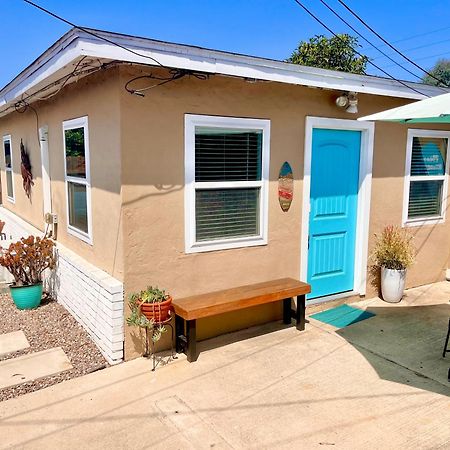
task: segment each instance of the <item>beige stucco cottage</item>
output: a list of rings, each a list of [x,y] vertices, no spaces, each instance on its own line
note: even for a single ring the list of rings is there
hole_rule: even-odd
[[[178,297],[283,277],[314,281],[310,304],[342,298],[376,294],[366,275],[374,234],[390,223],[410,227],[418,249],[417,262],[408,274],[408,287],[443,280],[449,262],[450,226],[446,213],[448,174],[448,147],[450,131],[438,126],[409,126],[400,124],[357,122],[358,117],[444,92],[441,88],[293,65],[288,63],[99,31],[90,34],[73,28],[0,91],[0,115],[2,204],[0,218],[6,222],[5,232],[14,238],[53,229],[58,245],[59,265],[51,286],[58,298],[87,329],[111,363],[138,355],[141,342],[135,331],[124,326],[124,296],[153,284]],[[275,319],[282,313],[275,304],[199,321],[200,339]],[[286,213],[279,207],[279,169],[288,161],[294,177],[292,205]],[[30,155],[34,184],[30,200],[22,188],[20,147],[21,139]],[[337,97],[357,99],[357,114],[336,105]],[[320,216],[337,226],[331,231],[313,221]],[[338,218],[348,217],[345,227],[339,232]]]

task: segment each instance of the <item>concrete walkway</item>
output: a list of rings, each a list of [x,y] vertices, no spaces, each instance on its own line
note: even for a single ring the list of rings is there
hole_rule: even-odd
[[[361,306],[376,312],[377,316],[341,330],[335,330],[312,320],[304,333],[275,324],[210,340],[202,344],[203,352],[196,363],[190,364],[182,357],[152,374],[150,361],[139,359],[8,401],[0,404],[0,447],[60,449],[71,448],[159,448],[163,449],[206,448],[328,448],[351,449],[450,448],[450,385],[440,372],[450,367],[450,358],[443,360],[440,355],[448,319],[449,284],[441,283],[411,291],[402,305],[390,306],[377,300],[362,302]]]

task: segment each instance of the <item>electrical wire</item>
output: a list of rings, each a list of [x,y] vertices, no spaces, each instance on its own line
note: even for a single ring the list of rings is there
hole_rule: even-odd
[[[208,74],[198,72],[194,72],[181,69],[172,69],[169,71],[170,77],[165,77],[155,76],[154,74],[150,74],[138,76],[131,79],[125,84],[125,90],[131,94],[134,94],[140,96],[144,96],[143,92],[157,87],[187,76],[193,76],[198,79],[203,80],[208,79]],[[152,79],[161,81],[155,84],[150,85],[144,88],[136,89],[129,88],[131,83],[141,79]]]
[[[26,3],[59,20],[92,36],[116,46],[133,54],[141,57],[149,59],[155,62],[158,66],[162,67],[166,67],[156,59],[148,55],[143,54],[128,48],[94,32],[89,29],[80,26],[66,19],[35,3],[30,0],[22,0]]]
[[[421,77],[402,65],[396,61],[370,41],[363,35],[337,12],[323,0],[319,0],[323,5],[337,17],[362,39],[379,52],[385,57],[411,75],[420,80],[421,80]]]
[[[368,24],[342,0],[337,1],[348,11],[361,23],[394,51],[410,63],[430,77],[441,83],[446,87],[450,87],[442,80],[438,78],[419,65],[407,56],[405,55],[390,43],[382,36]]]
[[[0,115],[12,109],[16,109],[16,105],[20,108],[23,103],[41,93],[46,91],[51,88],[57,86],[62,82],[64,82],[67,78],[71,78],[75,71],[72,72],[39,89],[35,93],[23,95],[21,99],[17,102],[7,107],[0,111]],[[102,66],[88,68],[85,70],[81,70],[76,72],[76,76],[91,74],[101,70],[104,70],[112,66],[117,65],[118,61],[110,61],[112,62],[100,64]],[[51,97],[52,95],[49,96],[41,99],[41,100],[45,100]]]
[[[83,56],[77,64],[72,72],[66,76],[66,78],[57,91],[45,97],[34,97],[38,100],[42,100],[41,101],[47,100],[53,97],[59,93],[65,86],[71,78],[78,75],[77,72],[78,68],[81,64],[87,57],[88,56]]]
[[[416,62],[418,60],[425,60],[435,58],[439,58],[437,57],[444,56],[450,54],[450,51],[446,51],[448,52],[440,53],[423,57],[419,58],[416,58]],[[388,65],[390,66],[385,66],[385,68],[392,67],[392,65]]]
[[[40,145],[39,132],[39,118],[37,110],[31,105],[24,100],[22,99],[14,104],[14,110],[20,114],[21,114],[25,113],[28,109],[32,110],[35,116],[36,122],[36,133],[38,144],[39,145]]]
[[[334,36],[344,42],[342,38],[337,34],[329,27],[319,18],[311,11],[298,0],[293,0],[296,4],[302,8],[306,13],[320,24],[329,32]],[[387,76],[393,80],[404,86],[409,89],[419,94],[428,97],[430,96],[420,91],[409,85],[401,80],[399,80],[376,64],[369,60],[367,62],[379,70]],[[352,50],[358,55],[362,57],[367,58],[365,56],[352,47]]]
[[[431,47],[437,45],[447,42],[450,42],[450,39],[446,39],[438,42],[434,42],[427,44],[411,48],[402,50],[402,52],[411,52],[417,50]],[[382,56],[378,56],[374,58],[373,59],[373,60],[380,59],[384,57]],[[415,61],[420,60],[419,58],[415,58]]]
[[[445,31],[450,29],[450,26],[442,28],[441,28],[422,33],[403,38],[393,41],[392,42],[393,44],[401,42],[406,42],[404,41],[412,40],[416,38],[426,36],[432,34],[434,34],[438,32]],[[383,46],[387,46],[384,44],[380,45]]]

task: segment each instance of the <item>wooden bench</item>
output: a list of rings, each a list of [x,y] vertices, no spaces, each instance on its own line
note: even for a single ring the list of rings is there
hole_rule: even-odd
[[[296,320],[297,329],[301,331],[305,329],[305,295],[311,291],[310,285],[291,278],[284,278],[271,281],[238,287],[220,291],[173,300],[173,305],[176,316],[176,344],[177,352],[185,352],[189,362],[197,361],[198,356],[196,342],[196,320],[228,312],[235,311],[254,306],[283,300],[283,320],[284,324],[290,324],[293,316]],[[297,297],[297,308],[295,312],[291,308],[291,301],[292,297]]]

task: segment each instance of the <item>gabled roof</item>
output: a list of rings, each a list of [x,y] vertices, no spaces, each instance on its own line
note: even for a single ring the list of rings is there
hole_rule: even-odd
[[[0,113],[23,97],[32,93],[70,73],[76,63],[84,57],[96,58],[102,62],[119,61],[147,65],[156,65],[149,57],[156,59],[164,66],[174,68],[277,82],[343,91],[349,91],[394,97],[413,99],[420,99],[441,94],[448,91],[437,87],[411,82],[404,82],[419,93],[396,81],[380,77],[353,74],[298,65],[280,61],[180,44],[166,42],[145,38],[92,29],[86,29],[99,37],[94,36],[76,28],[69,31],[9,83],[0,90]],[[133,53],[125,49],[133,50],[141,55]],[[103,38],[114,43],[106,42]]]

